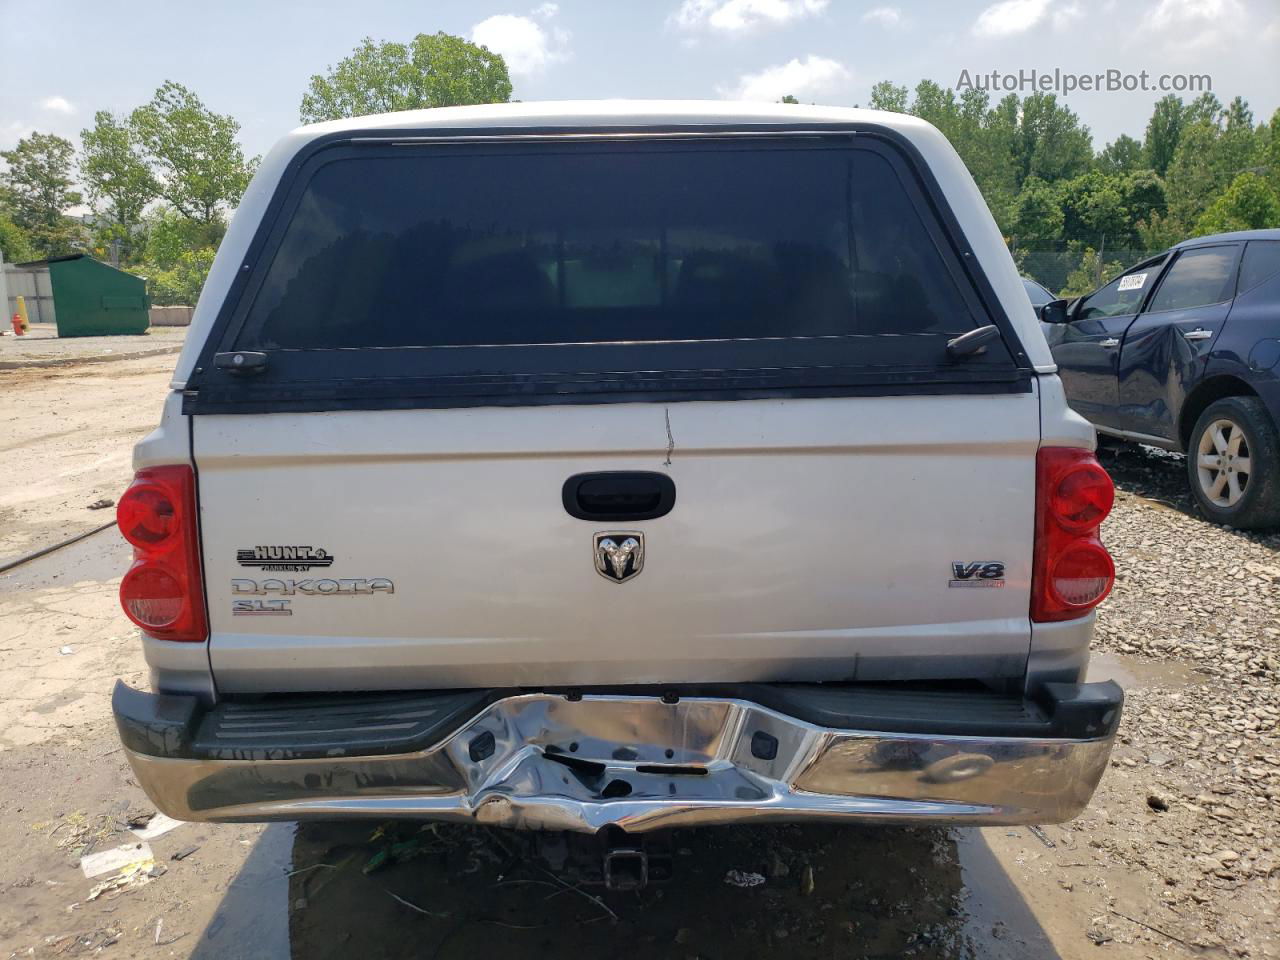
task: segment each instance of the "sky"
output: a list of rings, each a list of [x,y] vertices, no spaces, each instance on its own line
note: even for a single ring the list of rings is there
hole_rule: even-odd
[[[872,84],[885,79],[910,86],[927,77],[946,87],[982,82],[993,70],[1015,76],[1021,71],[1091,75],[1111,70],[1135,76],[1145,69],[1152,85],[1165,75],[1208,75],[1221,101],[1244,95],[1261,121],[1280,107],[1280,0],[979,0],[975,2],[843,0],[473,0],[465,2],[377,0],[158,2],[63,0],[0,0],[0,150],[34,130],[57,133],[75,141],[99,109],[125,113],[146,101],[165,79],[193,88],[210,108],[236,117],[247,154],[260,154],[298,122],[298,107],[310,77],[349,54],[363,36],[404,42],[418,33],[449,32],[483,44],[507,57],[516,99],[648,98],[777,100],[786,93],[819,104],[866,105]],[[1123,132],[1140,138],[1159,90],[1074,91],[1062,98],[1092,130],[1096,150]]]

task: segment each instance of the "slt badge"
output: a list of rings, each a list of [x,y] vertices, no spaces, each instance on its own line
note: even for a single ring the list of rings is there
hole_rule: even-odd
[[[596,569],[601,576],[614,583],[623,583],[639,575],[644,565],[644,534],[639,532],[607,532],[595,534],[593,542],[593,549]]]

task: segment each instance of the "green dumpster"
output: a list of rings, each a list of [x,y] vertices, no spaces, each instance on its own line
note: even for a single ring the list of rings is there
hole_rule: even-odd
[[[82,254],[52,258],[35,263],[49,267],[58,337],[68,337],[144,334],[149,326],[149,301],[143,279]]]

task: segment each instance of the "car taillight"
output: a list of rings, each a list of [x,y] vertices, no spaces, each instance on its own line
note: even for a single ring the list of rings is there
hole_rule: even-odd
[[[1091,452],[1081,448],[1042,448],[1037,454],[1036,518],[1030,618],[1036,622],[1061,621],[1085,615],[1106,597],[1114,582],[1114,563],[1098,537],[1099,526],[1113,507],[1114,485]]]
[[[188,465],[150,467],[138,471],[131,486],[122,494],[117,507],[117,522],[122,535],[134,548],[135,560],[120,585],[120,600],[126,616],[146,633],[163,640],[203,642],[207,636],[196,521],[194,473]]]

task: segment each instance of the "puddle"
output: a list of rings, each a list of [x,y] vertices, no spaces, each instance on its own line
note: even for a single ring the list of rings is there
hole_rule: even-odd
[[[1156,661],[1115,653],[1096,653],[1091,656],[1085,680],[1090,682],[1114,679],[1125,691],[1158,687],[1175,689],[1203,682],[1207,677],[1192,665],[1181,661]]]
[[[739,960],[844,956],[943,958],[1055,957],[1052,946],[977,829],[953,830],[826,826],[723,827],[675,832],[671,838],[672,878],[636,893],[607,893],[572,873],[551,875],[524,849],[532,835],[454,825],[396,822],[374,840],[375,821],[277,825],[267,829],[191,955],[202,960],[253,956],[267,958],[435,957],[444,960],[500,955],[510,958],[617,954],[623,944],[628,958],[733,956]],[[745,888],[724,882],[730,871],[761,874],[765,882]],[[403,857],[365,873],[374,854],[395,847]]]

